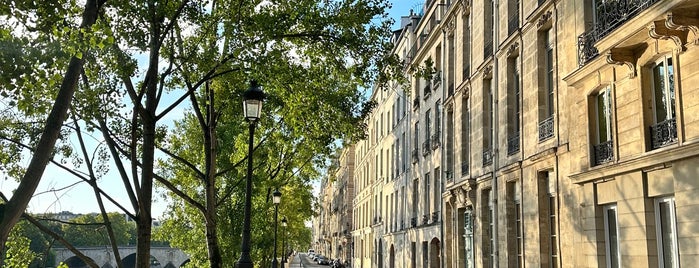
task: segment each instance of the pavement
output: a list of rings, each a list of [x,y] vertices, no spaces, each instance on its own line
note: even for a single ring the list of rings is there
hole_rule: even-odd
[[[288,267],[289,268],[295,268],[304,267],[301,261],[301,255],[299,254],[295,254],[297,255],[292,255],[289,260]]]

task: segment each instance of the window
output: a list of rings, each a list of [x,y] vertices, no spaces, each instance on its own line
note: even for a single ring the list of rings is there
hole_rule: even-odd
[[[518,58],[516,56],[508,59],[508,94],[507,98],[508,106],[507,104],[508,120],[508,137],[507,150],[509,156],[519,151],[520,129],[520,112],[521,108],[520,99],[520,77],[518,63]]]
[[[550,267],[554,268],[558,267],[558,263],[559,259],[558,254],[558,246],[557,215],[557,204],[556,195],[557,183],[556,179],[553,175],[553,170],[544,171],[545,181],[547,189],[547,195],[545,196],[547,203],[548,219],[549,243]]]
[[[431,123],[432,125],[431,118],[432,113],[430,110],[426,110],[428,111],[425,114],[425,139],[428,140],[430,139],[431,133]]]
[[[466,176],[469,172],[469,158],[470,138],[469,133],[470,125],[470,121],[469,98],[463,98],[462,103],[463,101],[461,116],[461,146],[459,146],[461,150],[461,176]]]
[[[492,161],[492,149],[493,141],[492,141],[494,117],[493,107],[492,84],[492,79],[487,79],[483,81],[484,85],[483,92],[483,125],[482,129],[484,133],[483,134],[483,166],[491,165]]]
[[[667,145],[673,143],[677,140],[677,131],[675,117],[675,101],[674,78],[674,70],[672,58],[668,56],[663,58],[655,64],[652,68],[651,84],[652,88],[653,124],[650,128],[651,136],[651,146],[653,150]]]
[[[468,15],[463,21],[463,35],[462,44],[463,48],[462,61],[462,79],[463,81],[467,80],[470,76],[470,70],[471,48],[471,41],[470,16]]]
[[[495,16],[494,15],[495,11],[494,7],[493,0],[485,0],[484,19],[484,59],[486,59],[493,54],[493,40],[495,33],[494,20]]]
[[[618,232],[617,209],[616,205],[609,205],[604,207],[604,214],[605,242],[606,262],[608,267],[612,268],[621,267],[621,263]]]
[[[439,167],[438,167],[434,169],[434,175],[433,173],[434,179],[432,193],[433,208],[432,210],[433,214],[438,212],[441,199],[441,171]],[[433,215],[433,222],[437,222],[436,221],[435,215]]]
[[[516,1],[508,1],[509,16],[508,23],[508,34],[511,34],[516,31],[519,27],[519,0],[514,0]]]
[[[423,214],[425,218],[430,212],[430,194],[431,190],[430,185],[430,172],[426,172],[428,173],[425,173],[424,182],[424,186],[425,186],[424,190],[423,209]],[[423,219],[423,223],[425,221],[424,217]]]
[[[494,248],[498,245],[495,245],[494,234],[493,207],[492,192],[490,188],[483,190],[481,199],[483,200],[482,218],[484,219],[484,227],[483,234],[485,237],[483,240],[483,248],[482,253],[483,267],[494,267],[495,263],[492,261],[496,258]]]
[[[418,194],[419,186],[419,179],[415,179],[413,182],[412,197],[412,214],[413,218],[412,223],[412,227],[415,227],[418,213],[418,198],[419,192]]]
[[[508,251],[515,254],[509,255],[508,266],[511,267],[524,267],[523,252],[523,227],[522,216],[521,193],[520,181],[516,181],[514,182],[507,182],[506,186],[507,194],[507,214],[508,236],[507,243]]]
[[[612,136],[611,99],[610,88],[608,87],[597,94],[594,99],[594,127],[593,134],[595,134],[593,142],[594,160],[594,164],[597,165],[611,161],[613,157],[612,144]]]
[[[540,74],[539,107],[539,142],[543,141],[553,137],[554,123],[554,72],[553,49],[553,35],[550,28],[541,32],[540,33],[539,49],[540,53],[540,63],[544,70],[540,69]]]
[[[659,267],[664,268],[679,268],[678,243],[675,209],[675,201],[674,197],[663,197],[656,199],[655,208],[658,249],[658,255]]]

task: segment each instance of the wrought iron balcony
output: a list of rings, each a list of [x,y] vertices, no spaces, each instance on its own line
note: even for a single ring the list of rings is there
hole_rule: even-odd
[[[441,83],[441,71],[438,71],[432,75],[432,80],[433,90],[436,90],[437,88]]]
[[[551,116],[538,123],[540,124],[539,125],[539,142],[541,142],[553,137],[554,129],[554,118],[555,117]]]
[[[430,95],[432,89],[431,88],[432,86],[429,82],[423,89],[423,93],[424,99],[427,99]]]
[[[437,212],[433,212],[431,216],[432,216],[432,221],[431,221],[433,224],[438,222],[439,220],[439,211],[435,211]]]
[[[490,41],[486,41],[486,42],[484,45],[484,59],[485,59],[492,55],[493,51],[493,42],[491,39]]]
[[[483,157],[483,165],[484,167],[489,165],[492,164],[493,158],[492,152],[492,148],[484,148],[482,155]]]
[[[453,182],[453,178],[454,176],[453,171],[449,170],[445,171],[446,182],[447,181],[449,183]]]
[[[423,223],[421,224],[426,225],[430,222],[429,221],[430,217],[429,214],[424,214],[426,215],[423,215],[422,221]]]
[[[404,230],[405,228],[405,221],[403,220],[401,220],[400,226],[400,230]]]
[[[508,155],[512,155],[519,151],[520,149],[520,135],[519,131],[512,133],[510,137],[508,137],[507,148]]]
[[[614,155],[613,152],[613,142],[610,140],[593,146],[594,154],[594,164],[597,165],[608,162],[612,160]]]
[[[417,226],[417,217],[412,217],[411,220],[411,227],[414,228]]]
[[[411,151],[412,161],[414,163],[418,162],[419,158],[419,152],[418,148],[415,148]]]
[[[440,133],[439,131],[435,133],[431,136],[431,142],[432,148],[433,150],[439,148],[441,144],[440,141]]]
[[[596,5],[594,12],[595,21],[589,30],[581,34],[578,38],[578,61],[580,67],[584,65],[599,54],[595,44],[601,39],[608,35],[613,31],[638,14],[660,0],[616,0],[614,1],[596,1]]]
[[[463,161],[461,164],[461,176],[465,176],[468,175],[469,171],[469,162],[467,161]]]
[[[431,151],[430,140],[431,139],[428,139],[424,141],[422,145],[422,152],[423,156],[429,155]]]
[[[655,149],[666,146],[673,143],[677,142],[677,131],[676,122],[674,118],[672,118],[656,124],[651,126],[650,125],[651,141],[651,145],[652,149]]]

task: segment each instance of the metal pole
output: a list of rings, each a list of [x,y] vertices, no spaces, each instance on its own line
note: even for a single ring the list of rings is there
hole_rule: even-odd
[[[286,248],[286,228],[284,225],[283,235],[282,240],[283,238],[282,245],[282,257],[281,268],[284,268],[285,264],[286,262],[287,264],[287,256],[288,252]]]
[[[278,208],[278,204],[275,204],[274,223],[274,246],[273,253],[272,268],[277,268],[278,264],[277,259],[277,226]]]
[[[244,218],[242,234],[241,255],[235,266],[238,268],[253,268],[253,264],[250,255],[250,238],[251,206],[252,184],[253,150],[254,134],[256,122],[252,121],[249,125],[249,135],[248,158],[248,163],[246,181],[246,191],[244,209]]]

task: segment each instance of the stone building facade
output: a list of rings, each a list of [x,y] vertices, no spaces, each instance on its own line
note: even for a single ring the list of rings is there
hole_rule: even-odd
[[[380,88],[372,96],[380,105],[368,123],[371,138],[356,145],[357,196],[355,200],[354,267],[465,267],[691,267],[698,262],[699,226],[699,59],[699,1],[693,0],[494,0],[426,0],[423,9],[406,17],[396,35],[394,52],[405,61],[408,84],[395,86],[409,93],[405,126],[385,129],[381,120],[394,100]],[[408,160],[407,169],[399,169],[397,175],[389,165],[391,157]],[[409,143],[395,148],[391,145],[398,135]]]

